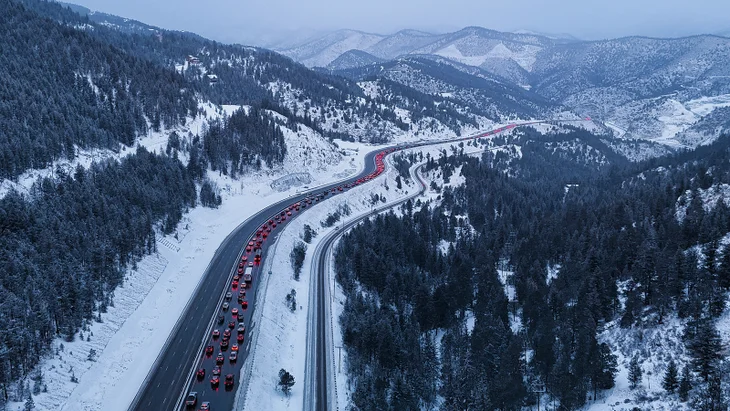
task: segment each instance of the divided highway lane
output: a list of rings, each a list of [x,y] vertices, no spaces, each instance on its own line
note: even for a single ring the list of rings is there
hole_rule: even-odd
[[[236,380],[231,393],[221,389],[217,392],[210,389],[210,366],[206,367],[206,376],[200,384],[193,376],[198,366],[208,364],[201,361],[204,346],[209,343],[211,330],[218,326],[214,321],[217,317],[224,294],[229,290],[232,278],[236,272],[242,251],[258,229],[274,215],[288,206],[312,195],[316,195],[355,181],[376,172],[376,156],[382,152],[435,144],[442,144],[489,136],[518,126],[541,123],[541,120],[528,123],[513,124],[476,135],[453,139],[394,146],[366,154],[364,169],[361,174],[350,179],[320,187],[275,203],[251,217],[232,231],[219,247],[164,346],[128,410],[177,411],[184,408],[182,401],[189,391],[199,390],[198,407],[202,401],[210,401],[212,410],[232,410],[241,367],[245,362],[249,347],[244,343],[236,363],[230,365],[226,356],[221,379],[221,387],[226,373],[234,373]],[[261,274],[255,270],[253,283],[247,290],[246,298],[250,304],[243,314],[248,333],[251,326],[250,321],[258,288],[257,276]],[[276,229],[262,245],[262,253],[265,258],[268,247],[278,233]],[[221,333],[232,317],[226,313],[226,321],[220,329]],[[214,355],[220,350],[216,343]],[[236,306],[233,298],[231,306]]]
[[[364,168],[361,174],[344,181],[323,186],[278,202],[259,212],[234,229],[218,248],[193,294],[144,382],[128,410],[149,411],[177,411],[184,409],[179,400],[188,394],[188,384],[193,384],[191,391],[199,391],[198,407],[202,401],[210,401],[213,410],[231,410],[234,403],[240,369],[244,364],[249,348],[245,339],[237,362],[231,366],[226,355],[219,391],[215,392],[210,389],[211,366],[207,366],[205,379],[199,384],[195,378],[189,383],[189,378],[197,369],[204,343],[208,341],[211,322],[217,318],[223,293],[229,290],[232,278],[237,269],[241,254],[252,235],[275,214],[292,204],[312,195],[316,195],[351,182],[376,171],[375,157],[378,151],[366,154]],[[249,322],[252,316],[258,283],[257,278],[260,273],[254,272],[254,279],[247,293],[248,309],[243,311],[248,334],[252,326]],[[225,392],[223,381],[226,373],[234,373],[236,380],[232,392]],[[262,244],[262,254],[265,258],[268,247],[278,233],[278,226]],[[222,333],[231,317],[229,309],[224,324],[219,328]],[[239,307],[234,296],[230,307]],[[215,394],[212,398],[202,395],[205,387],[207,394]],[[215,344],[215,357],[220,347]],[[235,332],[233,332],[231,343],[235,342]]]
[[[313,296],[309,301],[316,301],[314,309],[309,315],[307,366],[307,374],[309,378],[316,376],[305,388],[304,411],[325,411],[336,408],[329,400],[337,401],[332,395],[330,383],[334,384],[334,377],[328,372],[328,364],[333,366],[331,324],[332,319],[329,305],[330,297],[328,269],[329,271],[329,260],[334,244],[344,233],[364,220],[382,212],[403,204],[410,200],[422,195],[426,189],[426,185],[419,172],[423,165],[419,165],[414,169],[412,174],[421,188],[415,193],[407,196],[393,203],[380,207],[345,224],[340,228],[329,233],[314,250],[312,272],[314,273],[316,283]],[[310,341],[312,336],[316,337],[314,341]]]

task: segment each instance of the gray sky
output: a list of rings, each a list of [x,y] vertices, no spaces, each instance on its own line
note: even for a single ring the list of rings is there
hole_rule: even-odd
[[[704,33],[730,32],[730,1],[726,0],[490,0],[272,0],[261,1],[243,0],[155,0],[68,0],[96,10],[131,18],[164,28],[191,31],[219,41],[251,43],[252,35],[302,30],[324,30],[347,28],[386,34],[405,28],[442,32],[455,30],[467,26],[475,25],[502,31],[524,29],[546,33],[569,33],[579,38],[590,39],[618,37],[630,35],[667,36],[679,36]]]

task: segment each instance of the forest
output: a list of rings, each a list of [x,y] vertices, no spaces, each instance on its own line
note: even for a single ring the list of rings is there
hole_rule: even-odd
[[[172,233],[185,212],[196,205],[196,187],[192,176],[178,160],[164,155],[158,156],[141,148],[119,162],[109,161],[85,169],[81,167],[69,174],[57,169],[54,178],[38,179],[27,196],[12,190],[0,200],[0,333],[0,405],[7,399],[9,384],[28,374],[41,357],[47,354],[52,340],[59,337],[72,342],[79,330],[91,321],[103,321],[104,314],[113,302],[114,289],[122,283],[126,269],[133,268],[141,257],[156,250],[155,232]]]
[[[464,186],[442,188],[439,202],[406,204],[399,215],[390,212],[364,223],[346,235],[336,252],[337,279],[348,296],[341,322],[354,405],[360,410],[471,409],[515,410],[536,404],[538,387],[545,387],[543,397],[562,409],[576,409],[596,399],[602,390],[614,387],[617,370],[616,348],[597,338],[606,327],[650,327],[676,317],[686,323],[683,340],[691,360],[684,363],[677,353],[667,393],[687,402],[694,409],[713,410],[726,409],[728,380],[716,320],[724,312],[730,280],[730,253],[719,241],[730,229],[730,210],[724,201],[703,205],[702,194],[715,185],[730,183],[730,138],[724,137],[709,147],[629,165],[585,132],[576,130],[548,138],[530,130],[502,142],[520,145],[522,155],[511,157],[487,151],[479,158],[467,156],[457,147],[426,159],[426,169],[448,181],[457,170],[465,179]],[[581,150],[555,149],[571,141]],[[514,290],[513,298],[507,296],[505,284]]]

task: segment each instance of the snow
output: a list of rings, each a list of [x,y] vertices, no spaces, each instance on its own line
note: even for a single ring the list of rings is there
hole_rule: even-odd
[[[722,183],[724,184],[716,184],[706,189],[698,189],[701,197],[704,210],[707,212],[711,211],[717,204],[717,200],[722,200],[726,205],[730,205],[730,185]],[[675,216],[680,223],[683,221],[686,216],[687,210],[692,199],[693,194],[691,190],[688,190],[678,198],[676,205],[676,211]]]
[[[313,206],[288,224],[277,239],[273,248],[266,257],[266,263],[276,268],[275,273],[268,277],[258,297],[255,324],[251,337],[252,345],[251,365],[247,364],[243,370],[250,379],[247,387],[241,386],[238,403],[235,409],[300,410],[304,400],[305,374],[306,344],[302,343],[307,331],[307,312],[315,307],[309,306],[313,252],[324,237],[344,222],[354,219],[371,211],[371,195],[377,194],[386,198],[388,204],[396,201],[416,189],[416,183],[412,181],[397,194],[394,189],[397,172],[391,166],[384,175],[370,183],[359,186]],[[294,279],[289,254],[300,238],[306,223],[318,232],[308,247],[299,282]],[[330,283],[332,299],[331,303],[333,318],[333,346],[342,346],[341,333],[337,319],[342,312],[345,298],[339,286]],[[342,353],[342,367],[337,373],[336,382],[340,409],[345,409],[349,396],[347,389],[344,352],[336,354],[338,364]],[[296,382],[289,398],[277,391],[278,372],[282,367],[294,375]],[[332,227],[326,228],[321,225],[328,215],[342,208],[346,204],[353,213]],[[293,314],[284,303],[286,295],[295,289],[298,308]],[[254,355],[265,351],[268,355]],[[334,279],[334,274],[330,272],[330,278]]]
[[[220,243],[236,227],[249,217],[269,204],[295,194],[296,186],[281,192],[274,190],[270,183],[298,166],[301,158],[309,159],[308,171],[312,177],[312,185],[319,185],[336,179],[355,174],[363,166],[365,153],[377,147],[353,143],[337,142],[346,149],[339,162],[332,162],[331,153],[310,149],[323,146],[312,139],[310,145],[302,144],[291,147],[283,167],[250,174],[239,180],[209,172],[209,178],[217,183],[224,201],[218,210],[198,207],[186,214],[177,229],[177,236],[158,236],[157,252],[138,261],[136,270],[129,269],[123,286],[115,290],[114,307],[109,307],[109,312],[101,315],[102,323],[93,322],[84,336],[89,335],[90,341],[63,342],[65,350],[42,360],[38,368],[45,376],[48,392],[34,397],[37,410],[125,410],[132,400]],[[164,133],[150,133],[140,143],[154,150],[163,149]],[[96,362],[85,361],[92,347],[97,353]],[[69,369],[72,365],[79,384],[71,383]],[[80,165],[90,164],[93,158],[89,155],[85,163],[75,160]],[[11,410],[18,410],[22,403],[11,403]],[[195,122],[189,122],[187,128],[197,127]],[[55,341],[53,353],[62,341]],[[223,110],[229,112],[235,107],[230,105]],[[209,105],[211,117],[215,107]]]

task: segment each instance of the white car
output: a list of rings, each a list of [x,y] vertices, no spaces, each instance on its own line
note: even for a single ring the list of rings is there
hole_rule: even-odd
[[[224,302],[222,306],[222,308],[225,312],[229,307],[229,303],[228,302]]]

